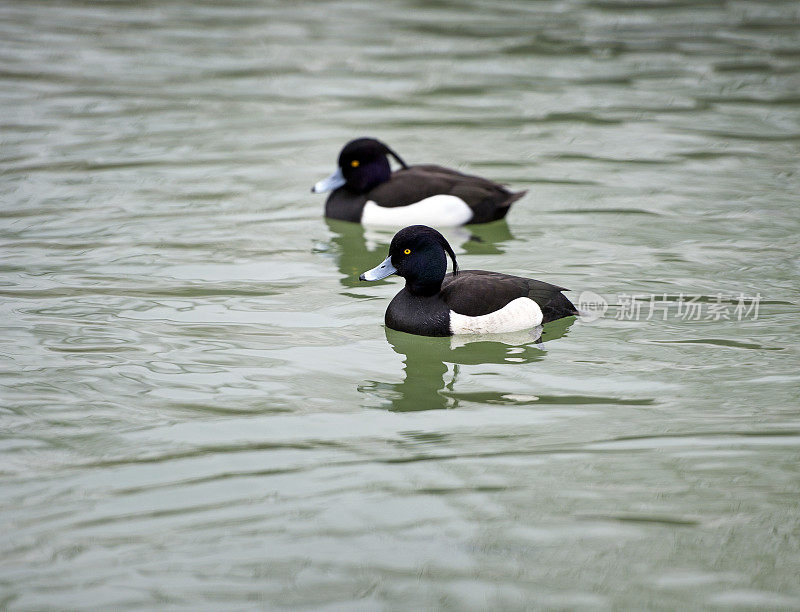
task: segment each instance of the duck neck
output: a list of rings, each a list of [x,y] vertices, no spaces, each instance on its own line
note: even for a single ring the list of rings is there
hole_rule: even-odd
[[[410,281],[406,281],[406,289],[414,295],[422,297],[429,297],[437,294],[441,289],[441,280],[437,283],[427,283],[423,284],[419,283],[413,283]]]

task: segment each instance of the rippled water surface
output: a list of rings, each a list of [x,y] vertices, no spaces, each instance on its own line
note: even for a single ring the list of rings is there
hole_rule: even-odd
[[[796,2],[673,2],[665,1],[196,3],[4,2],[0,5],[1,386],[0,606],[15,610],[92,608],[207,609],[563,609],[800,608],[800,379],[798,293],[800,238],[800,11]],[[341,145],[362,134],[385,139],[410,163],[438,162],[530,191],[502,222],[447,232],[463,266],[523,274],[597,294],[611,304],[601,320],[566,320],[545,326],[542,344],[526,334],[475,341],[413,337],[383,329],[383,312],[400,281],[362,285],[356,276],[384,258],[392,232],[323,220],[324,197],[309,194],[309,186],[332,170]],[[741,296],[758,300],[759,313],[736,311]]]

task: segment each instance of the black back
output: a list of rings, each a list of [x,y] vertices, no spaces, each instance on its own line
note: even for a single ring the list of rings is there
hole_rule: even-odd
[[[460,173],[454,170],[435,165],[417,165],[394,172],[390,180],[375,187],[369,194],[371,200],[384,207],[406,206],[435,195],[452,195],[460,198],[473,210],[473,217],[469,223],[483,223],[498,220],[505,217],[512,203],[524,196],[526,192],[512,193],[500,185],[482,177]]]
[[[446,275],[439,295],[445,304],[457,313],[469,316],[480,316],[499,310],[515,299],[522,297],[526,297],[536,302],[542,310],[545,323],[564,317],[577,314],[577,310],[568,298],[561,293],[565,288],[537,280],[499,273],[480,270],[465,270],[454,276],[450,274]]]

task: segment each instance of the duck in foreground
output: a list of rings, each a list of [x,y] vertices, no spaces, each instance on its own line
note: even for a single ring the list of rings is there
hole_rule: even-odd
[[[413,334],[431,336],[447,336],[456,334],[513,332],[531,328],[554,320],[579,314],[574,305],[561,293],[565,288],[536,280],[499,273],[479,270],[459,271],[455,255],[448,242],[438,231],[423,225],[414,225],[400,230],[392,239],[388,257],[376,267],[362,274],[359,280],[376,281],[395,273],[406,279],[406,286],[393,299],[386,310],[385,323],[389,328]],[[448,254],[453,262],[453,273],[446,274]]]
[[[382,142],[371,138],[359,138],[346,144],[339,155],[338,168],[331,176],[316,183],[312,189],[313,194],[333,191],[326,201],[325,217],[367,224],[403,226],[413,222],[442,226],[456,226],[471,223],[485,223],[505,218],[511,204],[525,195],[525,191],[513,193],[493,181],[435,165],[419,165],[409,166],[395,152]],[[392,173],[387,155],[392,157],[403,167]]]

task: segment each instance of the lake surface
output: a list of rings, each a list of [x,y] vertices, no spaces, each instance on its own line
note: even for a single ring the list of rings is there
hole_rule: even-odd
[[[575,1],[570,2],[390,2],[3,2],[0,6],[1,247],[0,607],[12,610],[73,609],[453,609],[800,609],[800,324],[798,283],[800,244],[800,10],[796,2]],[[463,266],[532,276],[607,300],[605,316],[549,323],[539,343],[529,334],[482,339],[416,338],[383,328],[383,311],[402,282],[358,283],[358,274],[383,260],[393,232],[323,220],[324,196],[309,194],[310,185],[331,172],[343,143],[361,135],[379,136],[411,163],[440,163],[529,190],[503,222],[447,231]]]

